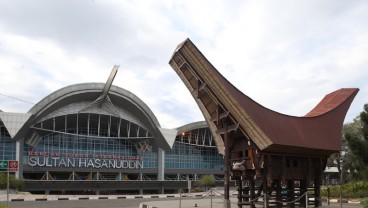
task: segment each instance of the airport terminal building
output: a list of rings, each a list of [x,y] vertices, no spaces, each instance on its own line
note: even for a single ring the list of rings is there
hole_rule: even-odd
[[[0,160],[19,160],[19,171],[15,173],[19,178],[24,178],[26,191],[37,193],[121,193],[125,194],[162,193],[176,192],[180,189],[186,189],[191,187],[191,181],[195,181],[203,175],[211,174],[222,184],[224,159],[221,153],[222,149],[215,144],[218,139],[209,129],[206,122],[198,122],[185,125],[176,129],[166,129],[161,127],[156,117],[147,105],[132,93],[119,87],[112,85],[113,80],[117,72],[116,66],[106,83],[85,83],[68,86],[52,93],[33,106],[27,113],[12,113],[0,111]]]

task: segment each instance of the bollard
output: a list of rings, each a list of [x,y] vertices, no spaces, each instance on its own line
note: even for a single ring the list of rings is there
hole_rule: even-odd
[[[180,188],[180,195],[179,208],[181,208],[181,202],[182,194],[182,190]]]
[[[196,202],[194,207],[198,207]]]

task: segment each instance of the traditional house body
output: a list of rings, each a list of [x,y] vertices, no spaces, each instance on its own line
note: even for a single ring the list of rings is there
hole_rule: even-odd
[[[238,190],[238,207],[249,206],[254,207],[261,195],[265,200],[261,203],[266,207],[273,205],[277,207],[295,207],[295,205],[306,206],[309,198],[315,198],[311,201],[316,207],[320,206],[320,188],[322,173],[326,166],[327,159],[331,154],[341,151],[341,131],[345,115],[358,91],[356,88],[343,88],[326,95],[318,105],[303,117],[298,117],[286,115],[268,109],[259,104],[241,92],[219,73],[191,41],[187,39],[178,46],[169,63],[185,84],[193,96],[204,116],[220,150],[224,150],[225,162],[224,172],[225,196],[225,207],[230,207],[229,194],[229,178],[237,182]],[[308,190],[314,192],[306,197]]]

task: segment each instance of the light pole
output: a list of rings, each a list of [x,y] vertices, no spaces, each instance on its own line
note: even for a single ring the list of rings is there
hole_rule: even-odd
[[[341,164],[341,168],[340,171],[341,169],[340,178],[340,208],[342,208],[342,191],[343,177],[343,167]]]

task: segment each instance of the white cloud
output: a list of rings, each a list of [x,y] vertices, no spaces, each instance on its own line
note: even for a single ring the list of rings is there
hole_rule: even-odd
[[[361,18],[367,16],[360,7],[368,7],[360,2],[356,4],[335,4],[313,1],[284,1],[272,2],[258,1],[256,2],[248,2],[240,6],[242,12],[236,13],[221,32],[215,36],[215,45],[207,46],[204,52],[210,60],[227,78],[248,95],[257,101],[274,110],[289,114],[302,116],[317,104],[323,95],[342,87],[360,87],[361,83],[356,83],[357,79],[362,81],[367,74],[364,69],[367,64],[367,59],[365,55],[368,51],[366,46],[368,29],[362,29],[364,22]]]
[[[54,91],[67,85],[85,82],[105,82],[113,65],[121,65],[114,84],[132,92],[144,101],[153,111],[163,127],[175,127],[204,119],[192,97],[181,81],[168,64],[170,58],[176,46],[188,36],[198,47],[215,67],[238,88],[256,101],[269,108],[283,113],[302,116],[315,106],[325,94],[343,87],[357,87],[361,89],[348,114],[347,121],[352,120],[362,109],[368,95],[367,75],[368,31],[366,24],[368,20],[368,3],[364,1],[347,2],[343,1],[292,0],[276,1],[177,1],[64,1],[0,1],[0,93],[12,96],[35,103]],[[32,106],[26,103],[0,96],[0,109],[6,111],[25,112]]]

